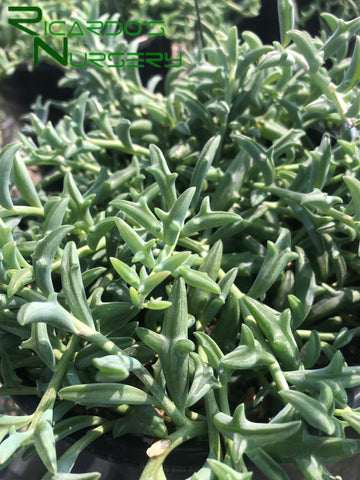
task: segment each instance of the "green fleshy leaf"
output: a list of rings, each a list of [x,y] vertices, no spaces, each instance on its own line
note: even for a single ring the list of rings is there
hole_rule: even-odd
[[[186,266],[180,266],[179,271],[180,275],[184,278],[185,282],[189,285],[212,293],[219,294],[221,293],[220,287],[209,277],[207,273],[199,271],[194,270]]]
[[[111,375],[112,379],[112,382],[116,381],[120,382],[128,377],[131,371],[141,368],[141,364],[135,359],[131,357],[125,356],[108,355],[103,357],[93,359],[93,363],[95,367],[99,369],[99,370],[102,375],[97,374],[97,381],[111,381],[104,379],[107,375]]]
[[[32,257],[34,265],[34,274],[37,284],[44,294],[47,296],[54,293],[54,289],[51,276],[51,266],[57,251],[62,240],[68,233],[74,229],[74,227],[69,225],[60,226],[49,233],[38,242],[34,253]]]
[[[202,398],[211,390],[215,388],[219,388],[221,386],[214,376],[212,368],[209,365],[205,364],[199,355],[195,353],[190,353],[191,358],[194,363],[194,375],[190,389],[187,397],[186,404],[187,407],[190,407],[196,403]]]
[[[5,146],[0,154],[0,204],[3,208],[11,210],[14,208],[9,189],[10,175],[13,163],[16,153],[19,149],[21,145],[18,143],[13,143]]]
[[[263,263],[253,284],[248,293],[249,297],[257,298],[262,297],[274,283],[277,279],[288,263],[298,258],[298,254],[294,252],[291,252],[291,246],[290,233],[287,229],[282,229],[278,238],[275,244],[269,241],[267,245],[267,252]]]
[[[36,322],[43,322],[68,331],[75,333],[76,329],[72,321],[72,319],[65,309],[55,302],[48,301],[46,302],[33,302],[25,304],[20,308],[18,316],[18,321],[22,326]]]
[[[252,476],[251,472],[246,473],[242,473],[238,472],[229,466],[219,461],[212,459],[208,459],[207,462],[210,466],[212,470],[218,478],[225,478],[228,480],[251,480]]]
[[[95,328],[94,322],[92,316],[87,300],[81,274],[79,259],[75,243],[73,242],[68,242],[65,247],[61,261],[61,278],[64,295],[68,306],[76,317],[91,328]]]
[[[245,409],[244,404],[240,404],[236,409],[233,417],[222,413],[217,413],[214,418],[214,422],[217,429],[227,437],[233,440],[232,450],[235,461],[239,461],[243,453],[254,448],[261,448],[267,445],[280,442],[293,435],[298,431],[301,426],[301,421],[296,421],[276,424],[251,422],[245,418]]]
[[[58,393],[59,397],[66,400],[72,401],[80,405],[103,407],[112,407],[124,404],[134,405],[139,404],[152,404],[153,402],[150,396],[143,391],[129,385],[114,383],[103,383],[99,384],[90,384],[76,385],[62,388]]]
[[[317,400],[302,392],[290,390],[283,390],[278,392],[284,401],[289,402],[297,411],[310,425],[323,431],[329,435],[334,434],[335,426],[333,419],[329,416],[325,407]]]
[[[35,427],[34,436],[34,442],[36,450],[42,461],[48,470],[52,473],[56,473],[57,469],[57,458],[55,444],[55,440],[54,433],[52,425],[52,418],[53,414],[52,409],[45,411],[42,417]]]
[[[177,174],[170,171],[163,154],[159,148],[154,145],[149,145],[151,166],[147,169],[155,178],[160,188],[161,194],[167,208],[171,208],[171,207],[175,202],[177,198],[175,186],[175,181],[177,177]]]
[[[118,259],[111,257],[110,260],[112,265],[116,271],[120,276],[124,280],[130,285],[137,289],[139,288],[140,284],[140,279],[136,272],[136,266],[130,267],[125,263]]]
[[[164,240],[167,246],[173,248],[176,244],[182,229],[190,204],[195,192],[195,188],[191,187],[184,191],[173,204],[168,213],[164,212],[159,209],[155,209],[155,212],[163,223],[164,236]]]
[[[193,171],[192,176],[190,182],[190,186],[196,188],[196,190],[192,200],[192,205],[194,209],[198,202],[207,173],[216,155],[218,149],[220,145],[221,139],[220,134],[215,137],[210,138],[203,148],[199,156]]]
[[[21,157],[16,154],[12,166],[12,173],[14,180],[16,186],[22,196],[26,201],[30,205],[34,207],[41,207],[42,205],[34,184],[28,171]]]

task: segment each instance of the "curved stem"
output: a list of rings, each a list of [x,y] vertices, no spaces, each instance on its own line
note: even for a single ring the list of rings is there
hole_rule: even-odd
[[[269,371],[273,378],[278,389],[279,390],[285,390],[289,389],[289,387],[285,377],[278,362],[277,361],[268,366]]]
[[[150,154],[149,150],[139,145],[135,145],[131,148],[126,147],[121,141],[117,140],[103,139],[91,138],[87,138],[88,141],[100,147],[118,150],[125,153],[136,155],[143,155],[149,158]]]
[[[191,422],[176,406],[174,402],[167,396],[164,390],[156,381],[144,366],[139,363],[139,366],[132,371],[137,377],[150,392],[158,403],[165,411],[175,424],[179,426],[187,424]],[[80,337],[85,338],[99,347],[106,352],[112,355],[116,355],[120,356],[124,355],[123,351],[113,342],[103,335],[85,324],[69,313],[68,313],[72,320],[75,329],[74,333]]]
[[[102,424],[92,430],[88,431],[84,436],[77,441],[62,455],[58,461],[59,468],[63,462],[66,466],[67,462],[70,457],[72,465],[75,462],[79,454],[91,443],[104,434],[112,430],[114,424],[116,420],[113,421],[105,420]],[[51,480],[53,477],[53,473],[47,472],[42,478],[41,480]]]
[[[162,466],[169,453],[181,444],[195,437],[197,437],[206,433],[206,422],[192,422],[179,428],[166,439],[158,442],[164,442],[168,441],[171,443],[161,455],[150,458],[139,480],[156,480],[161,478],[162,470]]]
[[[212,452],[217,460],[221,460],[221,444],[220,435],[213,422],[214,415],[219,412],[219,409],[216,400],[215,395],[213,390],[210,390],[204,397],[206,412],[208,430],[209,446],[210,452]]]
[[[48,408],[52,408],[56,398],[57,392],[59,389],[64,376],[67,370],[68,364],[72,359],[75,353],[75,351],[79,342],[79,338],[73,335],[70,340],[65,351],[62,356],[57,365],[51,379],[45,392],[42,397],[40,402],[37,407],[34,413],[32,421],[29,427],[29,430],[33,429],[36,425],[44,413]]]
[[[42,207],[20,206],[14,206],[14,208],[10,210],[0,208],[0,218],[12,217],[13,216],[19,217],[34,216],[38,216],[43,217],[44,215],[44,210]]]

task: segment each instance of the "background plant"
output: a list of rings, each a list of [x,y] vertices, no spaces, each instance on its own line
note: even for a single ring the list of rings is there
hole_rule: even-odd
[[[171,450],[190,438],[208,439],[209,457],[203,468],[190,478],[252,478],[248,458],[270,479],[288,478],[281,464],[294,463],[308,479],[333,478],[323,464],[359,453],[360,440],[347,438],[348,425],[359,431],[359,411],[348,404],[347,389],[360,384],[356,354],[359,332],[357,313],[360,305],[358,245],[359,231],[358,125],[359,119],[359,18],[345,21],[330,14],[322,15],[332,32],[325,38],[314,38],[295,27],[292,3],[279,1],[280,41],[267,46],[251,31],[238,36],[236,28],[205,32],[206,48],[188,52],[183,67],[169,71],[164,96],[143,87],[135,70],[88,67],[67,72],[64,83],[77,85],[76,98],[64,105],[65,116],[56,126],[47,121],[48,105],[36,104],[25,132],[1,152],[0,222],[0,340],[3,395],[37,395],[42,399],[34,412],[24,417],[0,417],[4,441],[0,445],[0,462],[5,465],[22,450],[26,457],[37,452],[49,472],[43,480],[69,474],[80,451],[106,432],[116,437],[136,432],[167,440],[148,452],[151,456],[141,478],[164,479],[162,464]],[[61,458],[56,458],[55,443],[74,430],[87,431]],[[35,165],[56,167],[34,188],[25,166]],[[74,405],[100,408],[95,416],[88,410],[73,410]],[[15,185],[21,196],[14,200],[8,188]],[[82,479],[99,478],[96,473],[86,473]]]

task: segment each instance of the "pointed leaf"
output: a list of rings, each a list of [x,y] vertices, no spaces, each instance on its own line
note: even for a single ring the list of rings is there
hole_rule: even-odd
[[[187,284],[193,287],[196,287],[212,293],[219,294],[221,293],[220,287],[204,272],[197,271],[190,268],[186,266],[182,266],[178,268],[180,274],[184,279]]]
[[[47,203],[44,208],[45,210],[45,218],[44,222],[43,231],[44,235],[45,235],[54,230],[62,225],[63,219],[69,203],[69,197],[64,197],[62,198],[57,198],[54,204],[47,211]]]
[[[119,209],[140,225],[157,237],[162,237],[162,228],[161,224],[149,208],[147,204],[146,198],[140,197],[137,203],[131,202],[124,200],[115,200],[109,203]]]
[[[129,376],[130,372],[135,370],[141,368],[141,364],[135,359],[131,357],[124,355],[120,356],[114,355],[109,355],[102,357],[93,359],[93,363],[95,367],[99,369],[99,371],[105,374],[113,374],[117,376],[117,381],[121,381],[125,379]]]
[[[360,79],[360,37],[356,36],[355,46],[354,49],[350,64],[346,72],[342,81],[338,86],[336,90],[341,93],[346,93],[352,89],[355,85],[359,83]]]
[[[252,472],[245,473],[241,473],[236,471],[229,466],[219,461],[212,459],[208,459],[207,462],[210,466],[212,470],[218,478],[223,478],[227,480],[251,480],[252,476]]]
[[[323,431],[329,435],[334,434],[335,426],[333,419],[329,416],[325,407],[320,402],[306,394],[298,391],[287,390],[283,390],[278,392],[284,401],[289,402],[297,411],[310,425]]]
[[[5,146],[2,150],[0,154],[0,204],[3,208],[12,210],[14,208],[9,189],[10,175],[13,163],[16,153],[19,149],[21,145],[18,143],[13,143]]]
[[[258,368],[264,366],[269,365],[275,362],[275,358],[269,353],[258,348],[256,349],[252,349],[245,345],[240,345],[230,353],[226,355],[221,359],[220,364],[226,368],[233,370],[252,369]]]
[[[203,230],[210,228],[214,228],[222,226],[230,223],[239,222],[242,220],[242,217],[236,214],[231,212],[213,211],[210,208],[210,202],[209,197],[205,197],[203,200],[198,214],[190,219],[184,226],[181,233],[182,236],[190,236],[195,234]]]
[[[290,250],[291,246],[290,233],[287,229],[281,229],[280,234],[275,244],[269,241],[267,244],[267,252],[263,263],[253,284],[248,293],[249,297],[257,298],[262,297],[274,283],[282,272],[288,263],[298,258],[298,254]]]
[[[19,155],[15,155],[15,156],[12,168],[12,173],[16,187],[22,196],[26,201],[30,205],[34,207],[41,207],[42,205],[32,179],[22,159]]]
[[[60,269],[63,291],[66,301],[72,313],[80,320],[91,328],[95,328],[94,322],[92,316],[87,300],[81,274],[79,259],[75,243],[71,241],[66,244],[61,261],[61,265]]]
[[[110,256],[110,260],[112,265],[116,271],[120,276],[124,280],[130,285],[132,286],[136,289],[138,289],[140,285],[140,279],[136,272],[135,266],[131,267],[130,267],[125,263],[118,259]]]
[[[175,181],[177,177],[177,174],[170,171],[163,154],[159,148],[154,145],[149,145],[151,166],[147,169],[155,178],[159,186],[161,194],[167,208],[171,208],[177,198],[175,186]]]
[[[100,480],[101,476],[101,473],[94,472],[86,473],[63,473],[59,472],[55,474],[48,480]]]
[[[203,148],[197,160],[196,164],[194,168],[190,182],[190,186],[195,187],[196,191],[192,200],[192,205],[194,209],[198,202],[207,173],[215,157],[221,141],[221,137],[222,136],[218,135],[209,139]]]
[[[33,302],[25,304],[20,308],[18,316],[18,321],[22,326],[36,322],[43,322],[65,330],[75,333],[76,329],[69,314],[61,306],[56,303],[48,301],[49,302]]]
[[[155,210],[161,220],[162,220],[164,228],[164,240],[167,246],[174,247],[176,244],[181,231],[192,199],[195,192],[195,188],[191,187],[184,191],[177,199],[172,206],[168,213],[162,212],[158,209]]]
[[[17,270],[11,277],[7,293],[9,298],[13,297],[17,292],[27,285],[33,281],[33,272],[32,268],[24,268],[26,269]]]
[[[63,239],[74,227],[69,225],[60,226],[49,233],[38,242],[34,254],[32,255],[34,266],[34,275],[37,284],[45,295],[48,296],[54,292],[51,276],[51,265],[53,261],[60,244]]]
[[[23,432],[18,432],[10,433],[9,437],[4,440],[0,445],[0,467],[2,467],[19,448],[29,444],[32,440],[34,434],[34,430]]]
[[[80,405],[103,407],[109,407],[118,406],[124,404],[134,405],[139,404],[152,404],[153,402],[150,396],[143,391],[129,385],[114,383],[102,383],[100,384],[90,384],[76,385],[62,388],[58,393],[59,397],[66,400],[72,401]]]
[[[194,375],[190,389],[187,397],[186,404],[187,407],[190,407],[196,403],[202,398],[211,390],[215,388],[219,388],[221,386],[214,376],[212,368],[208,365],[204,363],[199,355],[195,353],[190,353],[191,358],[194,363]]]
[[[34,441],[36,450],[42,461],[48,470],[52,473],[56,473],[57,469],[57,458],[55,444],[55,440],[54,433],[52,425],[52,409],[43,414],[42,418],[36,426],[34,433]]]
[[[36,323],[31,325],[31,337],[27,340],[22,342],[22,348],[31,349],[36,352],[38,356],[52,371],[55,367],[56,363],[54,351],[50,341],[46,323],[40,322]]]

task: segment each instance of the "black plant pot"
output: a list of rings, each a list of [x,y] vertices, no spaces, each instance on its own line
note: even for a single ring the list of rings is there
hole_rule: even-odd
[[[85,451],[81,453],[72,472],[79,473],[97,471],[102,474],[101,480],[138,480],[148,459],[146,451],[154,439],[128,435],[114,440],[110,435],[105,435],[92,443]],[[184,480],[188,478],[204,464],[208,454],[207,446],[196,439],[185,443],[173,451],[166,460],[164,467],[167,480]],[[4,473],[0,472],[0,479],[7,480],[28,480],[30,470],[32,474],[31,480],[40,478],[46,471],[40,460],[36,457],[25,463],[18,459],[10,465]],[[351,475],[351,480],[360,480],[360,472],[354,465],[360,465],[360,455],[352,459],[348,459],[333,466],[332,473],[344,475],[344,471],[349,472],[359,472],[359,477],[356,477],[357,473]],[[33,396],[26,397],[17,395],[14,400],[25,413],[33,413],[38,403],[38,398]],[[58,456],[63,453],[77,440],[81,437],[81,432],[58,442]],[[358,408],[360,404],[360,386],[348,390],[349,405],[353,408]],[[305,480],[301,472],[287,465],[285,469],[291,480]],[[255,468],[252,480],[266,480],[266,477]],[[348,475],[342,478],[350,478]]]
[[[149,458],[145,452],[155,440],[153,438],[130,435],[114,439],[109,435],[105,435],[90,444],[80,455],[73,471],[80,473],[94,471],[98,471],[103,474],[100,480],[138,480]],[[185,443],[170,453],[164,465],[164,470],[168,480],[184,480],[189,477],[203,465],[208,455],[207,444],[194,439]],[[40,399],[34,396],[13,396],[14,401],[25,413],[32,414],[36,408]],[[58,443],[58,456],[65,452],[72,444],[82,437],[83,432],[77,432]],[[31,467],[43,472],[38,479],[46,472],[39,459],[31,459]],[[28,467],[26,463],[22,465],[20,460],[17,466],[24,469],[24,477],[19,478],[28,480]],[[7,480],[15,480],[16,477],[3,477]],[[0,479],[3,478],[0,471]]]

